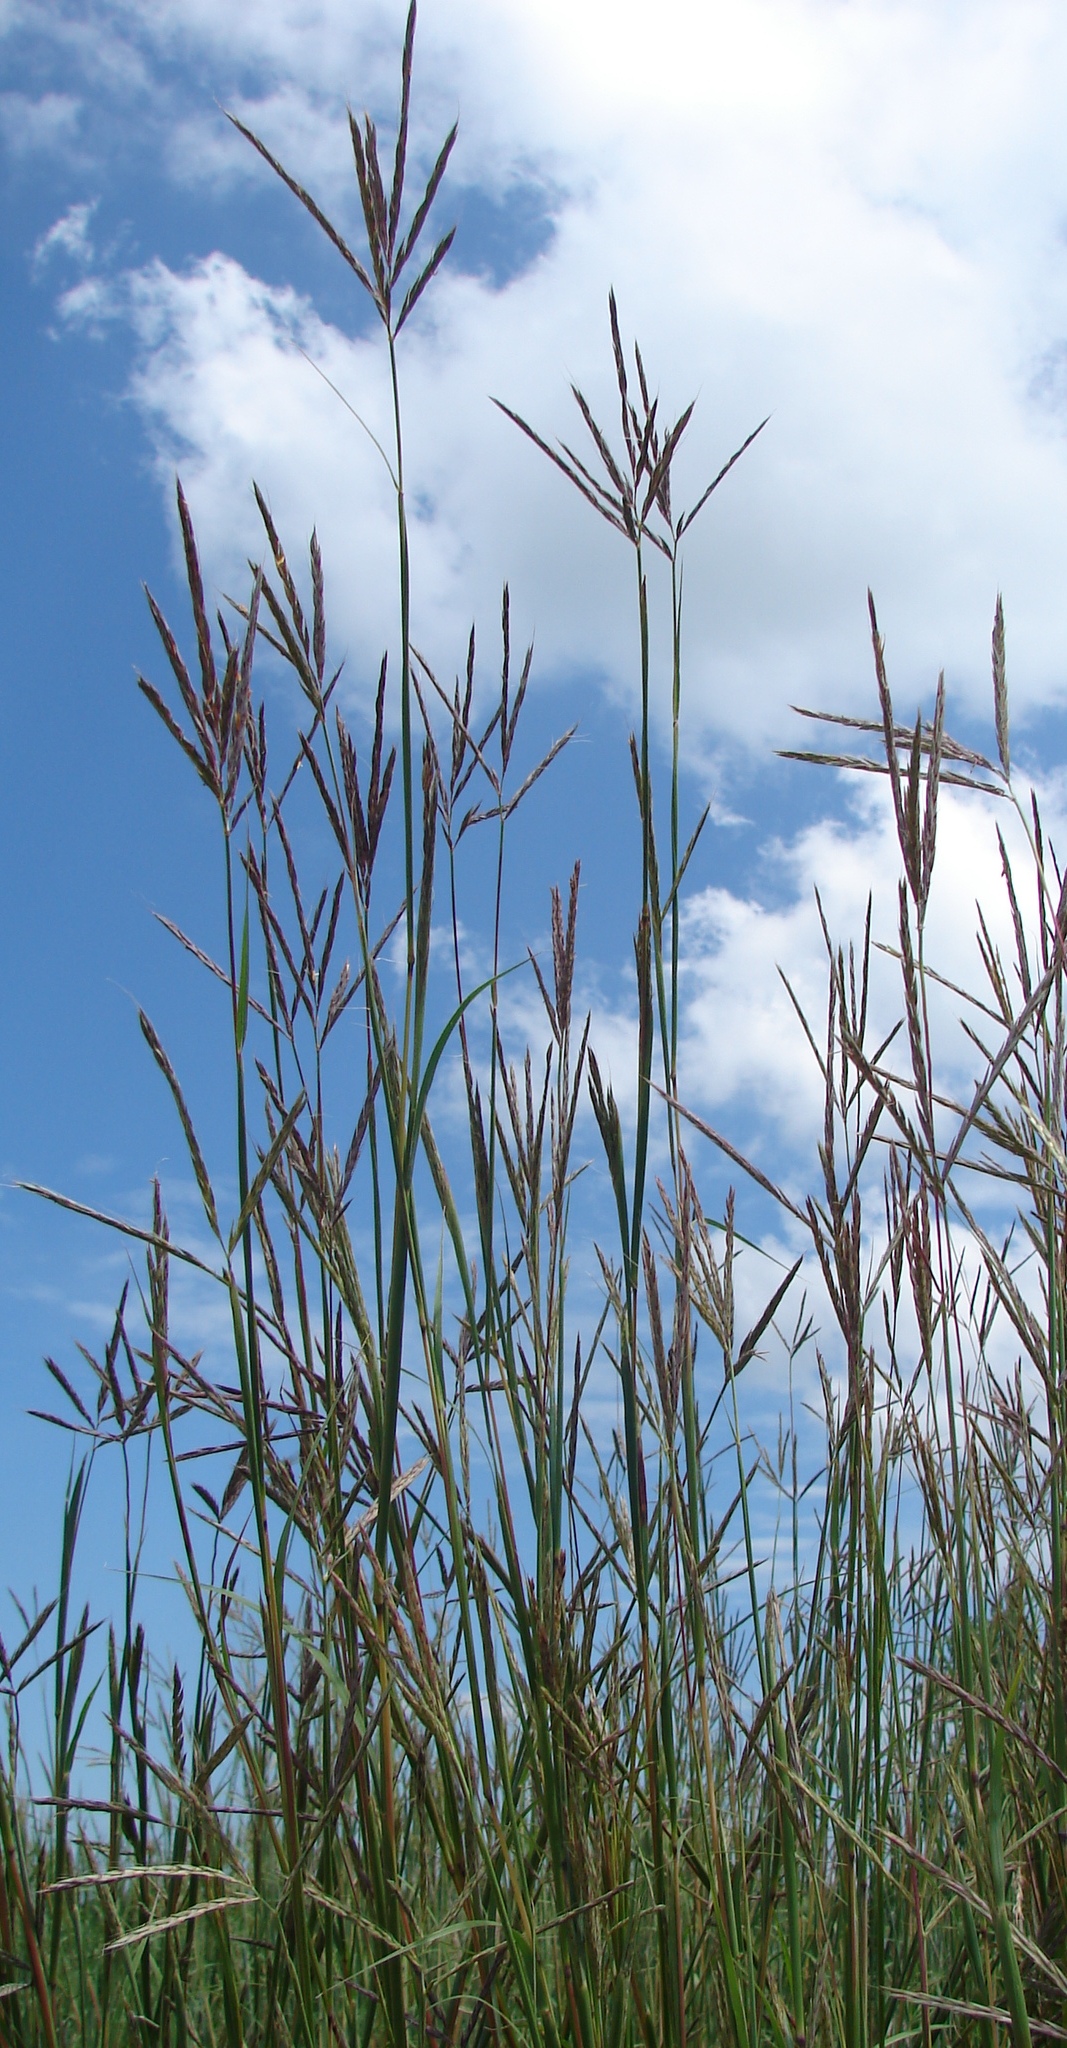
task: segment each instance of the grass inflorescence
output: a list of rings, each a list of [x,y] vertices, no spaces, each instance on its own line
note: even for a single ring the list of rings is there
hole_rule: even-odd
[[[642,719],[630,745],[642,879],[635,909],[636,1085],[629,1129],[577,1004],[578,870],[551,892],[549,950],[531,966],[545,1020],[540,1050],[509,1049],[503,937],[508,830],[569,736],[529,761],[523,719],[531,661],[513,658],[505,592],[499,684],[487,701],[472,640],[463,679],[444,689],[414,648],[402,396],[402,331],[450,247],[428,233],[455,131],[413,206],[406,185],[415,8],[411,8],[392,164],[369,118],[350,129],[367,245],[359,255],[255,136],[248,137],[330,238],[379,315],[390,373],[398,573],[397,656],[381,669],[365,746],[340,710],[317,539],[298,573],[262,496],[263,550],[244,601],[210,620],[191,515],[178,488],[194,655],[150,601],[170,677],[140,687],[200,781],[217,821],[226,945],[219,962],[176,933],[228,995],[236,1212],[225,1213],[179,1076],[151,1019],[141,1026],[183,1132],[203,1216],[195,1242],[174,1240],[158,1185],[149,1224],[124,1229],[138,1263],[105,1348],[76,1382],[53,1366],[86,1451],[65,1499],[60,1591],[0,1653],[9,1735],[0,1771],[0,2042],[479,2048],[802,2048],[1067,2038],[1067,1709],[1063,1447],[1067,1402],[1067,1162],[1064,1094],[1067,893],[1033,801],[1012,779],[1001,609],[992,635],[996,750],[990,759],[948,737],[942,687],[930,721],[898,723],[872,605],[877,715],[829,722],[843,751],[805,755],[886,778],[899,845],[899,1028],[879,1040],[870,999],[872,940],[827,945],[828,1011],[806,1029],[825,1085],[815,1193],[793,1194],[690,1113],[679,1090],[682,886],[705,819],[686,837],[681,820],[682,548],[687,529],[755,435],[680,512],[672,472],[692,408],[668,424],[609,303],[620,420],[609,433],[576,389],[583,453],[510,416],[632,550]],[[986,985],[962,1000],[979,1078],[959,1103],[938,1078],[939,973],[926,950],[942,785],[995,792],[1025,847],[1026,879],[1001,841],[1014,960],[980,927]],[[825,1458],[803,1501],[788,1438],[774,1468],[794,1521],[791,1569],[768,1569],[758,1526],[766,1468],[745,1416],[747,1367],[768,1346],[815,1349],[799,1276],[805,1255],[817,1267],[835,1328],[819,1340]],[[175,1515],[197,1653],[164,1683],[150,1659],[139,1570],[137,1475],[149,1440]],[[129,1509],[124,1605],[101,1663],[91,1617],[72,1606],[78,1533],[92,1464],[121,1463]],[[798,1255],[746,1329],[734,1299],[741,1232],[732,1191],[712,1218],[691,1156],[701,1134],[781,1218]],[[574,1236],[587,1231],[575,1127],[588,1102],[608,1200],[597,1316],[573,1299]],[[649,574],[668,577],[671,743],[663,834],[654,805]],[[228,1358],[182,1350],[170,1306],[176,1261],[219,1291],[228,1311]],[[487,972],[472,984],[462,941],[464,860],[474,834],[494,907]],[[303,709],[295,756],[274,772],[256,663],[285,666]],[[23,1750],[20,1704],[41,1683],[51,1703],[49,1782],[42,1788]],[[327,823],[333,871],[310,884],[300,845],[310,803]],[[620,1428],[607,1447],[587,1423],[592,1374],[615,1384]],[[110,1749],[100,1784],[85,1769],[86,1727],[103,1702]],[[448,939],[450,994],[430,943],[436,924]]]

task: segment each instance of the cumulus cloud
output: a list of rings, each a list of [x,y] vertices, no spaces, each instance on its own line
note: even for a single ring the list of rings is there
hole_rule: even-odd
[[[908,715],[945,665],[955,706],[986,712],[993,596],[1004,588],[1016,715],[1063,703],[1066,609],[1060,565],[1067,501],[1064,404],[1067,25],[1053,6],[818,0],[668,0],[652,37],[632,0],[457,0],[420,21],[413,151],[423,165],[458,110],[457,184],[502,200],[520,179],[552,186],[554,234],[506,281],[446,271],[402,340],[417,642],[446,677],[461,660],[470,618],[493,619],[509,577],[516,639],[537,631],[536,675],[593,678],[631,706],[636,684],[633,569],[625,548],[488,402],[498,394],[549,434],[583,432],[566,389],[573,376],[609,427],[617,415],[604,298],[614,283],[626,331],[637,333],[667,414],[699,401],[678,465],[677,497],[689,501],[764,412],[771,423],[693,530],[686,581],[686,757],[703,766],[784,740],[789,703],[866,707],[871,689],[865,586],[875,587],[898,706]],[[262,547],[249,483],[259,480],[293,555],[314,523],[323,542],[333,640],[358,691],[395,635],[391,484],[376,439],[389,448],[390,404],[383,353],[356,310],[348,333],[222,251],[184,263],[159,261],[63,302],[68,320],[124,317],[138,341],[133,387],[167,492],[180,465],[216,595]],[[817,1129],[819,1078],[776,967],[815,1019],[822,1013],[825,969],[814,882],[834,937],[860,936],[868,886],[880,939],[894,944],[896,856],[885,803],[872,791],[840,816],[774,842],[749,895],[712,888],[690,902],[685,929],[685,1088],[698,1109],[750,1108],[799,1146]],[[193,63],[350,226],[355,217],[342,96],[390,120],[404,9],[318,0],[151,0],[103,4],[101,15],[149,67]],[[950,978],[974,981],[973,897],[1001,900],[988,807],[946,794],[932,935]],[[170,141],[170,175],[226,189],[263,169],[191,91]],[[602,1029],[625,1069],[630,1024],[606,1010]],[[665,712],[669,672],[660,640],[652,677],[657,716]],[[877,956],[878,1001],[893,1009],[893,963]],[[949,1073],[965,1084],[965,1041],[950,1027]],[[664,590],[654,585],[654,625],[662,629]],[[278,220],[296,203],[278,187]]]
[[[460,111],[459,179],[498,192],[519,174],[550,178],[559,199],[552,242],[502,290],[459,276],[444,280],[405,354],[411,466],[419,503],[420,634],[440,656],[508,574],[548,669],[581,668],[630,693],[634,667],[626,554],[487,403],[499,393],[549,433],[576,429],[566,386],[573,375],[608,422],[615,412],[603,300],[612,282],[671,411],[698,395],[679,485],[693,495],[760,416],[772,422],[692,535],[687,602],[689,711],[709,742],[765,746],[793,698],[854,705],[868,690],[863,592],[874,585],[899,687],[913,700],[944,664],[970,704],[985,696],[992,597],[1005,588],[1018,710],[1062,701],[1066,614],[1058,563],[1067,510],[1061,367],[1067,324],[1062,208],[1067,152],[1060,111],[1067,74],[1067,30],[1052,7],[919,7],[883,0],[847,7],[781,0],[708,7],[672,0],[649,39],[634,7],[456,3],[446,16],[425,9],[417,56],[418,152]],[[162,450],[180,447],[209,537],[247,532],[247,480],[256,473],[285,525],[320,523],[347,588],[339,626],[352,645],[382,640],[373,516],[386,511],[376,455],[293,350],[300,337],[377,430],[383,423],[381,360],[219,256],[211,264],[143,273],[131,298],[145,351],[134,390]],[[387,115],[394,93],[401,10],[281,0],[250,15],[236,0],[141,6],[109,10],[156,57],[183,51],[243,86],[239,104],[303,178],[353,214],[340,88]],[[231,133],[201,110],[171,140],[173,174],[232,181],[241,162]]]
[[[867,786],[864,778],[843,815],[817,820],[789,838],[769,841],[751,897],[712,886],[690,898],[683,923],[685,1025],[681,1091],[694,1108],[715,1112],[738,1104],[753,1112],[788,1160],[813,1162],[823,1107],[823,1079],[797,1010],[802,1011],[817,1046],[825,1044],[829,968],[822,920],[834,948],[855,946],[858,975],[869,899],[871,905],[870,1046],[877,1045],[905,1013],[899,964],[899,882],[902,866],[886,783]],[[936,864],[925,935],[925,958],[939,981],[930,986],[932,1035],[937,1079],[947,1095],[966,1104],[984,1063],[962,1026],[965,1019],[995,1050],[1001,1035],[995,1022],[955,993],[962,990],[988,1006],[994,1001],[978,945],[979,908],[1002,958],[1008,987],[1019,994],[1013,927],[997,832],[1004,836],[1026,925],[1036,896],[1032,857],[1020,813],[1003,800],[943,787],[940,793]],[[1063,844],[1065,818],[1055,787],[1043,792],[1044,821],[1054,843]],[[908,1072],[909,1056],[903,1034],[890,1058],[897,1071]],[[1027,929],[1032,959],[1037,957],[1034,929]],[[1030,794],[1024,782],[1019,798],[1025,813]]]

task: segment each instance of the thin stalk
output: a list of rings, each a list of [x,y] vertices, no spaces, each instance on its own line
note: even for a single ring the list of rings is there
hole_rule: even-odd
[[[265,1399],[255,1298],[251,1217],[243,1231],[244,1299],[231,1281],[231,1300],[256,1528],[256,1546],[263,1590],[266,1659],[283,1810],[288,1885],[293,1918],[301,2034],[313,2048],[313,1974],[304,1893],[304,1876],[285,1664],[284,1621],[268,1522],[263,1426]],[[237,1115],[237,1157],[240,1209],[244,1213],[250,1185],[244,1058],[249,976],[247,902],[245,908],[240,959],[238,966],[231,838],[227,817],[223,809],[226,897]]]

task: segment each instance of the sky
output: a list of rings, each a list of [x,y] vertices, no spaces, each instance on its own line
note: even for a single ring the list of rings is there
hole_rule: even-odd
[[[1015,759],[1056,827],[1064,800],[1067,616],[1067,18],[1045,0],[663,0],[655,15],[619,0],[422,0],[417,39],[412,157],[424,173],[454,119],[460,134],[434,219],[458,224],[453,253],[402,340],[417,645],[445,679],[462,666],[471,620],[491,670],[506,579],[516,646],[534,638],[530,749],[577,722],[577,737],[537,796],[512,880],[516,948],[545,943],[549,887],[583,859],[580,991],[624,1102],[631,1072],[634,845],[625,749],[637,702],[633,576],[626,549],[489,401],[498,396],[552,437],[580,432],[569,384],[614,421],[608,290],[671,415],[696,399],[675,486],[691,501],[761,418],[768,426],[693,527],[685,567],[684,811],[712,807],[685,914],[683,1076],[687,1099],[798,1184],[814,1172],[820,1085],[777,968],[817,1016],[826,997],[815,887],[835,938],[858,936],[871,889],[876,934],[892,939],[898,860],[881,789],[781,762],[775,749],[806,743],[793,704],[867,715],[875,704],[866,593],[874,590],[897,705],[910,719],[945,669],[951,727],[992,749],[989,643],[995,596],[1004,592]],[[0,0],[0,534],[0,736],[3,974],[0,1033],[0,1584],[48,1586],[67,1452],[26,1410],[49,1405],[41,1354],[70,1368],[78,1340],[99,1347],[129,1264],[120,1244],[13,1189],[24,1178],[143,1221],[156,1171],[178,1228],[196,1213],[172,1108],[136,1028],[139,1003],[156,1019],[207,1129],[226,1127],[226,1076],[211,1033],[225,1027],[152,913],[162,910],[212,949],[220,937],[216,853],[204,800],[135,688],[136,670],[163,679],[142,582],[185,631],[173,487],[180,470],[215,600],[242,584],[259,541],[253,478],[297,555],[315,524],[323,547],[332,642],[345,655],[345,705],[357,723],[396,623],[389,479],[345,401],[378,433],[388,419],[384,358],[353,278],[222,112],[251,124],[349,234],[358,230],[345,104],[370,109],[391,138],[404,8],[344,0]],[[945,804],[932,931],[952,979],[973,973],[974,899],[1000,900],[991,804],[954,798]],[[651,703],[663,777],[670,679],[658,640]],[[273,714],[294,729],[297,710],[273,679]],[[966,1062],[949,1017],[948,1066]]]

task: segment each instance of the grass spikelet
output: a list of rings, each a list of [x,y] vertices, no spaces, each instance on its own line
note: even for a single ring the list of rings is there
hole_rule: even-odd
[[[896,2048],[999,2048],[1067,2038],[1067,1582],[1063,1446],[1067,1438],[1067,891],[1034,796],[1012,781],[1002,604],[993,628],[995,758],[952,737],[943,677],[928,711],[900,724],[872,597],[875,698],[868,716],[805,712],[833,741],[798,758],[886,778],[900,863],[893,944],[823,922],[827,1001],[811,1019],[786,982],[823,1111],[808,1180],[768,1148],[755,1159],[685,1105],[678,1077],[688,1033],[683,898],[709,812],[686,819],[683,538],[763,424],[680,513],[677,455],[699,430],[691,404],[672,415],[609,295],[611,434],[576,387],[582,454],[501,408],[633,552],[633,674],[642,716],[617,768],[620,811],[635,784],[631,1085],[623,1086],[583,1005],[579,864],[560,877],[545,782],[570,736],[532,745],[533,649],[518,663],[504,586],[500,666],[488,683],[472,626],[447,685],[414,650],[422,594],[410,551],[401,332],[449,251],[428,229],[456,139],[448,132],[413,203],[415,6],[407,13],[392,150],[369,115],[349,122],[363,233],[357,254],[302,185],[237,121],[374,301],[391,388],[397,601],[390,653],[340,691],[318,538],[302,553],[257,490],[266,550],[245,594],[209,624],[195,525],[178,487],[192,653],[149,599],[176,697],[140,687],[212,802],[222,940],[209,950],[165,918],[191,972],[205,971],[204,1026],[233,1080],[229,1119],[200,1129],[155,1025],[140,1028],[173,1099],[214,1246],[210,1262],[169,1223],[158,1181],[146,1224],[34,1190],[121,1235],[134,1262],[100,1349],[48,1366],[55,1424],[79,1445],[58,1528],[58,1584],[0,1642],[0,2039],[14,2048],[412,2048]],[[956,987],[932,956],[943,790],[997,796],[1003,910],[978,913],[979,988]],[[91,1489],[108,1484],[123,1534],[110,1628],[83,1610],[78,1573]],[[185,1652],[167,1651],[147,1561],[171,1526],[189,1612]],[[547,945],[527,955],[510,894],[518,858],[547,906]],[[940,1030],[946,997],[962,1006],[974,1081],[948,1086]],[[262,657],[304,721],[287,749],[256,672]],[[896,976],[896,1009],[880,1038],[878,964]],[[660,745],[654,691],[663,677],[670,735]],[[42,1763],[29,1698],[45,1703]]]

